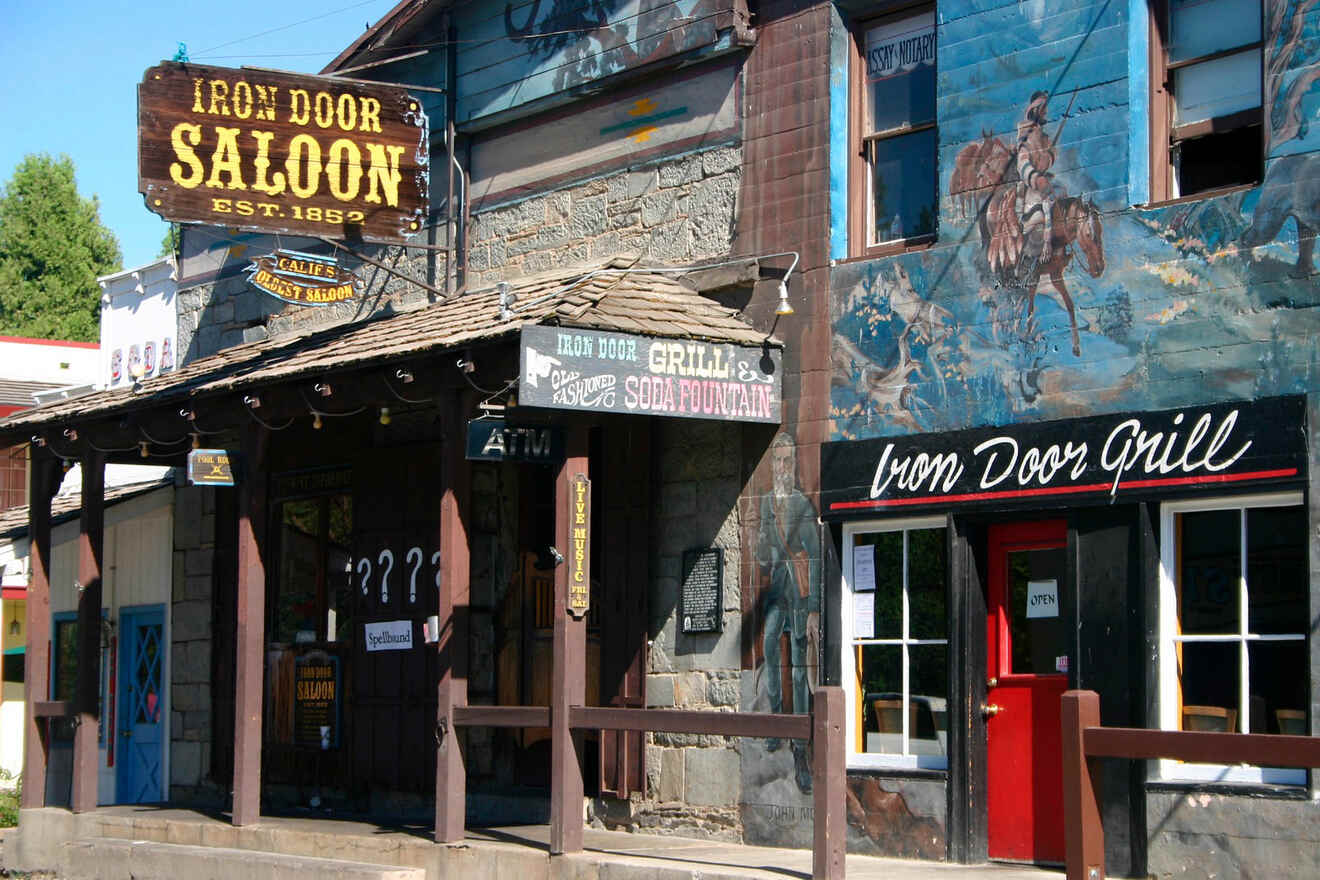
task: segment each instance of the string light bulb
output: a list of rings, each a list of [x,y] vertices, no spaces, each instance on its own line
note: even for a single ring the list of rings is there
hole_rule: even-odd
[[[388,426],[392,421],[389,407],[385,406],[381,406],[379,414],[379,423],[382,425]]]
[[[139,449],[140,457],[145,459],[149,457],[149,447],[147,441],[144,440],[139,442]]]
[[[191,433],[191,448],[195,450],[196,449],[200,448],[200,437],[198,433]]]
[[[313,412],[312,428],[316,430],[320,430],[323,424],[320,412],[314,411]]]

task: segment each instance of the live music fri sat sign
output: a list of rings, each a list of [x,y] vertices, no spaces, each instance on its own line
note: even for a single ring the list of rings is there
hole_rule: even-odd
[[[420,232],[428,214],[429,158],[428,122],[419,100],[396,86],[328,78],[167,62],[147,70],[139,87],[139,187],[148,209],[173,222],[195,222],[255,231],[378,241],[402,241]]]

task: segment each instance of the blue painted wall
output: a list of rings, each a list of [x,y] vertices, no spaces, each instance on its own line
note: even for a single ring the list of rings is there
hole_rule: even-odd
[[[1132,207],[1148,199],[1145,118],[1145,11],[1141,0],[1075,0],[1071,2],[950,0],[937,6],[940,226],[934,247],[903,256],[838,264],[831,273],[831,437],[842,439],[942,430],[1301,392],[1320,388],[1320,281],[1309,248],[1320,214],[1320,10],[1298,12],[1296,0],[1266,0],[1267,69],[1281,70],[1277,92],[1266,89],[1267,163],[1264,184],[1248,191],[1156,208]],[[990,266],[994,188],[959,194],[958,165],[976,171],[975,150],[996,141],[1013,150],[1032,94],[1049,92],[1044,132],[1057,141],[1053,167],[1055,201],[1067,207],[1078,240],[1069,246],[1058,282],[1076,308],[1076,351],[1064,297],[1049,276],[1019,259],[1007,271]]]

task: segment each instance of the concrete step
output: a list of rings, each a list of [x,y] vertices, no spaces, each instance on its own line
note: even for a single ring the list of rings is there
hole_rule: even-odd
[[[425,880],[426,872],[421,868],[411,868],[246,850],[108,838],[85,838],[64,844],[58,876],[63,880],[230,880],[237,878],[244,880]]]

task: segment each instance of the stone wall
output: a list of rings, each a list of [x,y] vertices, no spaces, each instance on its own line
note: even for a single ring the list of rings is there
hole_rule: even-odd
[[[1312,878],[1320,875],[1320,805],[1301,794],[1270,796],[1262,792],[1253,797],[1201,790],[1185,791],[1154,791],[1147,796],[1148,876],[1154,878],[1200,878],[1233,877]]]
[[[494,208],[479,208],[471,220],[468,286],[479,286],[548,270],[599,263],[618,255],[638,256],[643,265],[663,263],[679,264],[728,254],[733,239],[743,154],[738,146],[725,146],[670,158]]]
[[[170,801],[180,802],[222,802],[225,793],[209,780],[213,740],[211,684],[213,561],[215,553],[215,489],[182,486],[175,490],[174,515],[173,585],[171,602]]]

